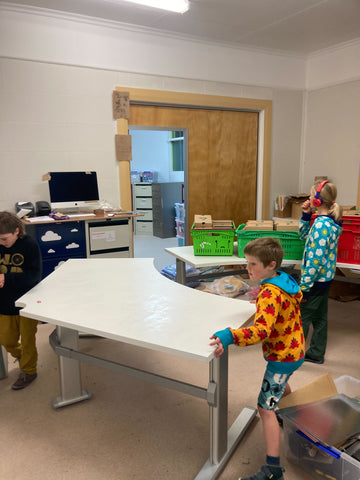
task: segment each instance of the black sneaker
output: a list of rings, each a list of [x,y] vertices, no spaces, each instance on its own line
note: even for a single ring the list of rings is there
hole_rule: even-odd
[[[324,364],[324,359],[316,359],[312,357],[306,353],[305,356],[304,362],[305,361],[317,364]]]
[[[240,477],[239,480],[284,480],[283,474],[284,470],[281,466],[263,465],[260,470],[260,471],[255,474],[255,475],[248,477]]]
[[[14,384],[12,385],[12,389],[14,390],[18,390],[22,389],[26,387],[36,379],[37,375],[37,373],[33,374],[28,374],[24,372],[21,372],[18,378]]]

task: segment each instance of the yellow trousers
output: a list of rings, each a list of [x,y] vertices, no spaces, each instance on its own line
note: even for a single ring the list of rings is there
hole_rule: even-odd
[[[38,355],[36,347],[36,334],[38,321],[23,317],[19,315],[4,315],[0,314],[0,344],[4,346],[7,351],[15,358],[19,359],[19,366],[22,371],[28,374],[33,374],[37,372],[37,361]]]

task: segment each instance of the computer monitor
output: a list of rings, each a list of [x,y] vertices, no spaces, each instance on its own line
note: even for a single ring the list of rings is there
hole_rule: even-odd
[[[97,176],[96,172],[92,171],[81,171],[79,172],[49,172],[47,176],[49,187],[51,210],[57,210],[76,211],[80,208],[89,207],[91,203],[97,202],[99,199]]]

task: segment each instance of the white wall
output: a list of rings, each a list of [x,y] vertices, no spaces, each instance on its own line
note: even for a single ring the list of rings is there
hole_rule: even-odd
[[[0,191],[0,209],[13,209],[16,201],[25,201],[49,200],[48,186],[47,182],[42,182],[42,175],[48,171],[69,170],[94,170],[98,172],[99,192],[101,199],[119,205],[119,182],[118,165],[115,158],[114,138],[116,125],[112,117],[112,90],[117,81],[116,73],[41,63],[4,59],[0,59],[0,143],[2,187]]]
[[[303,188],[308,192],[313,182],[314,176],[326,175],[338,186],[338,202],[344,205],[356,205],[360,163],[360,125],[359,121],[360,103],[360,80],[357,81],[350,82],[309,92],[307,96],[306,133],[306,152],[304,157]]]
[[[334,48],[330,48],[313,55],[307,60],[306,71],[306,86],[307,90],[313,90],[334,85],[340,85],[352,81],[360,79],[360,39]]]

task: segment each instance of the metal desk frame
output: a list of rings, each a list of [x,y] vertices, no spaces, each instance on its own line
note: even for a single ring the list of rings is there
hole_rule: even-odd
[[[207,389],[166,377],[97,357],[78,351],[78,331],[62,327],[56,327],[49,339],[49,343],[59,358],[60,396],[52,400],[52,404],[55,409],[61,408],[91,398],[91,392],[82,389],[81,383],[80,366],[80,361],[129,376],[206,400],[209,406],[210,440],[210,457],[194,480],[205,480],[216,479],[225,465],[256,415],[257,409],[250,407],[244,407],[228,432],[228,350],[218,359],[213,359],[209,365],[209,381]]]

